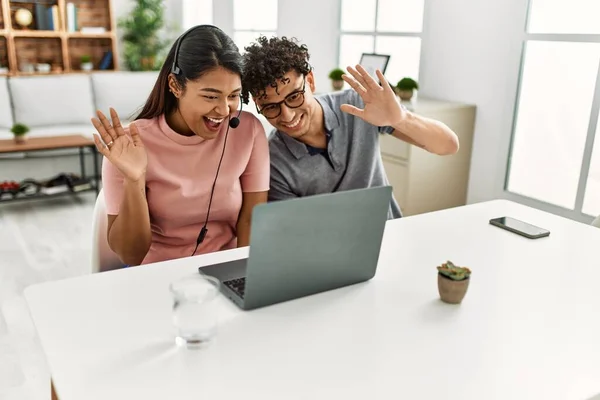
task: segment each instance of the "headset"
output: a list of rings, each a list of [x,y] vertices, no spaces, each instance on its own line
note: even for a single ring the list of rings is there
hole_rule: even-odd
[[[198,235],[195,248],[191,255],[193,256],[197,250],[199,245],[203,242],[208,231],[207,227],[214,191],[220,168],[223,158],[226,146],[228,134],[230,128],[236,128],[239,126],[240,122],[239,118],[241,114],[243,106],[243,103],[240,94],[240,108],[236,117],[230,117],[225,136],[224,145],[212,186],[205,222]],[[217,30],[221,30],[217,27],[212,25],[198,25],[189,29],[180,36],[176,44],[173,62],[171,69],[171,73],[175,75],[181,74],[181,68],[177,65],[179,50],[184,38],[192,31],[199,28],[212,28]]]

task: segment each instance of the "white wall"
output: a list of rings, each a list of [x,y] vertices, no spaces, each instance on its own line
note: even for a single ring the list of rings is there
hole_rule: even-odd
[[[329,73],[332,69],[337,67],[340,14],[340,0],[304,0],[300,8],[298,1],[280,0],[278,12],[278,36],[296,37],[301,42],[307,45],[310,56],[309,62],[313,66],[316,80],[317,91],[321,92],[330,90]]]
[[[468,194],[468,203],[483,201],[503,196],[503,185],[516,96],[523,34],[526,20],[527,0],[427,0],[423,38],[422,61],[420,75],[422,85],[420,95],[471,103],[477,105],[477,116]]]
[[[213,21],[214,25],[219,27],[227,34],[232,37],[234,32],[233,19],[233,0],[213,0]]]

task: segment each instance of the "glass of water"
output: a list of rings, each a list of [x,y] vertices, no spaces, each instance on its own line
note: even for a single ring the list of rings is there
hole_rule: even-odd
[[[176,343],[188,347],[200,346],[210,341],[216,333],[218,321],[214,299],[218,296],[220,282],[216,278],[204,275],[198,274],[197,275],[185,277],[170,284],[170,290],[173,297],[173,323],[177,331]]]

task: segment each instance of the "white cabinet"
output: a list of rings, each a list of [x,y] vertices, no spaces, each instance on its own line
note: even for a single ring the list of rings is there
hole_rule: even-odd
[[[382,157],[388,178],[404,216],[412,215],[465,205],[467,197],[467,190],[476,110],[476,106],[424,98],[419,98],[410,103],[403,103],[409,110],[421,116],[441,121],[451,128],[458,136],[460,145],[458,153],[451,156],[438,156],[415,146],[410,145],[390,135],[382,134],[380,142]]]

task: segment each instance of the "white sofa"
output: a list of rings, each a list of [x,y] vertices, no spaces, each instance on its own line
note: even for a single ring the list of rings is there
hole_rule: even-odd
[[[157,76],[156,72],[100,72],[88,74],[73,74],[42,76],[0,78],[0,138],[12,138],[11,128],[14,123],[23,123],[30,127],[29,137],[34,137],[80,133],[91,137],[94,130],[90,120],[95,114],[95,110],[99,109],[106,113],[111,106],[127,121],[143,105],[155,82]]]
[[[108,115],[109,107],[114,107],[124,124],[128,124],[135,116],[144,104],[155,83],[159,72],[120,72],[101,72],[23,77],[0,77],[0,139],[13,138],[10,130],[14,123],[22,123],[31,128],[28,137],[63,135],[78,133],[91,137],[95,130],[90,120],[98,109]],[[46,152],[0,156],[0,180],[18,180],[30,177],[41,178],[68,171],[79,172],[79,163],[76,150],[57,150]],[[263,117],[259,116],[267,134],[272,128]],[[257,115],[254,104],[245,105],[244,109]],[[88,174],[92,169],[91,157],[87,157]]]

